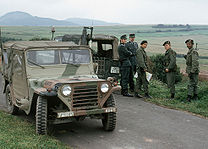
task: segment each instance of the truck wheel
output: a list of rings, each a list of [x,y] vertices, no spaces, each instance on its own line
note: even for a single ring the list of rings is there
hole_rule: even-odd
[[[104,118],[102,120],[103,127],[105,131],[113,131],[115,129],[116,125],[116,112],[111,112],[113,113],[107,113],[103,114]],[[115,107],[114,95],[113,97],[112,93],[106,102],[105,105],[105,107]]]
[[[11,89],[9,83],[6,88],[6,95],[7,105],[7,109],[9,114],[16,115],[18,113],[19,109],[19,108],[14,105],[12,101]]]
[[[36,111],[36,133],[39,134],[43,135],[47,134],[47,111],[48,113],[47,106],[47,99],[43,98],[44,97],[39,96],[37,100]]]

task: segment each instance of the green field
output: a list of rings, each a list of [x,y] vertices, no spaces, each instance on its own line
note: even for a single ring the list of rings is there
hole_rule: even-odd
[[[162,45],[164,41],[169,40],[172,42],[172,48],[179,54],[183,54],[187,53],[187,49],[184,43],[185,40],[190,38],[195,40],[196,43],[198,43],[199,52],[200,56],[208,56],[208,25],[203,25],[199,26],[199,25],[192,26],[192,28],[197,30],[187,32],[187,31],[174,32],[140,33],[136,32],[153,32],[157,30],[150,25],[133,25],[129,26],[128,25],[124,26],[106,26],[94,27],[94,34],[105,34],[114,35],[118,37],[123,34],[136,33],[136,40],[139,44],[143,40],[149,40],[149,45],[146,51],[147,51],[148,55],[152,55],[160,53],[164,53],[165,51]],[[28,40],[36,37],[43,38],[43,37],[47,38],[51,38],[51,32],[50,34],[51,27],[31,27],[27,26],[17,27],[8,27],[2,26],[2,36],[5,37],[15,38],[24,40]],[[82,27],[56,27],[55,37],[66,34],[82,34]],[[208,72],[208,60],[201,59],[200,62],[201,72]],[[185,69],[185,62],[181,57],[177,63],[181,68]],[[172,28],[170,30],[178,30],[176,29]],[[163,29],[166,30],[168,29]]]
[[[200,115],[207,118],[208,116],[208,106],[207,108],[208,102],[208,83],[206,82],[202,82],[200,81],[198,85],[199,86],[199,90],[198,97],[199,95],[199,100],[195,101],[190,102],[192,103],[186,101],[187,95],[187,89],[188,81],[186,77],[183,77],[183,78],[182,82],[178,83],[176,86],[176,93],[175,100],[168,100],[170,97],[169,88],[168,90],[167,85],[157,80],[152,80],[150,81],[149,90],[151,96],[153,96],[153,98],[151,99],[145,99],[145,101],[151,102],[158,105],[163,106],[174,109],[186,111],[199,115]]]
[[[70,148],[66,145],[57,140],[54,137],[50,136],[42,135],[37,135],[35,132],[35,126],[33,123],[29,122],[25,119],[21,118],[17,116],[10,115],[6,113],[0,111],[0,119],[1,117],[0,126],[0,148],[3,149],[13,149],[11,148],[18,149],[27,149],[31,148],[38,149],[38,148],[45,149],[68,149]]]

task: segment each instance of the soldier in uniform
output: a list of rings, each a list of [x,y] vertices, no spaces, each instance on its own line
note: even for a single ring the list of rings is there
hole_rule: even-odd
[[[176,62],[176,53],[175,51],[171,49],[171,45],[170,41],[165,41],[163,45],[166,51],[165,54],[165,69],[167,81],[168,88],[170,89],[171,97],[170,95],[171,99],[174,99],[175,93],[175,80],[177,67]]]
[[[122,35],[120,39],[120,44],[118,48],[119,57],[120,63],[121,79],[121,88],[122,86],[121,93],[124,96],[130,97],[134,97],[128,93],[128,89],[129,79],[130,71],[131,67],[130,58],[132,56],[132,52],[128,51],[126,47],[125,46],[127,39],[126,35]]]
[[[148,68],[147,61],[147,55],[145,51],[146,46],[147,48],[148,42],[146,41],[142,41],[140,47],[137,51],[136,53],[137,63],[137,70],[138,76],[136,81],[135,92],[135,96],[139,98],[141,98],[141,95],[138,94],[141,87],[143,85],[144,90],[145,94],[145,97],[148,98],[152,98],[149,94],[148,89],[148,85],[149,83],[146,78],[146,73]]]
[[[136,72],[136,67],[137,63],[136,56],[136,52],[138,48],[138,45],[135,41],[134,43],[135,38],[135,34],[129,34],[129,42],[126,43],[126,47],[131,53],[132,51],[132,56],[130,57],[131,67],[130,71],[129,80],[130,91],[133,92],[134,92],[134,86],[135,88],[134,81],[134,76]]]
[[[197,85],[198,83],[199,65],[199,56],[197,51],[198,50],[193,48],[194,42],[193,40],[189,39],[185,41],[186,45],[189,50],[186,56],[183,57],[186,59],[186,73],[187,73],[189,78],[188,91],[187,101],[191,102],[191,99],[196,100],[198,99]]]

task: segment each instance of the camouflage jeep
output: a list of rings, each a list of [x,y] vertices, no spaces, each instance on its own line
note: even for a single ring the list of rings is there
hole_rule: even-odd
[[[39,134],[46,134],[47,132],[48,124],[56,124],[82,120],[87,117],[101,119],[105,131],[112,131],[115,129],[116,121],[116,110],[114,98],[112,93],[117,90],[120,90],[120,86],[117,85],[113,78],[108,78],[107,80],[99,79],[98,78],[94,71],[93,66],[91,50],[88,46],[81,46],[68,42],[61,42],[49,41],[45,42],[35,41],[20,41],[18,42],[8,42],[3,45],[2,56],[2,63],[3,85],[4,89],[3,90],[6,95],[9,113],[16,114],[19,109],[24,110],[26,114],[30,114],[34,110],[36,113],[36,132]]]

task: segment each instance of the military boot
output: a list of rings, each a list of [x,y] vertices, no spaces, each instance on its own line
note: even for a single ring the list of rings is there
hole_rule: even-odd
[[[147,98],[151,99],[152,97],[148,94],[150,93],[145,93],[145,98]]]
[[[143,98],[140,94],[136,93],[133,95],[138,98]]]
[[[198,100],[198,96],[199,95],[195,94],[194,93],[193,100]]]
[[[190,102],[191,102],[191,95],[188,95],[187,97],[187,101]]]
[[[129,95],[128,90],[124,90],[126,91],[123,91],[123,96],[129,97],[133,97],[134,96],[130,94]]]

